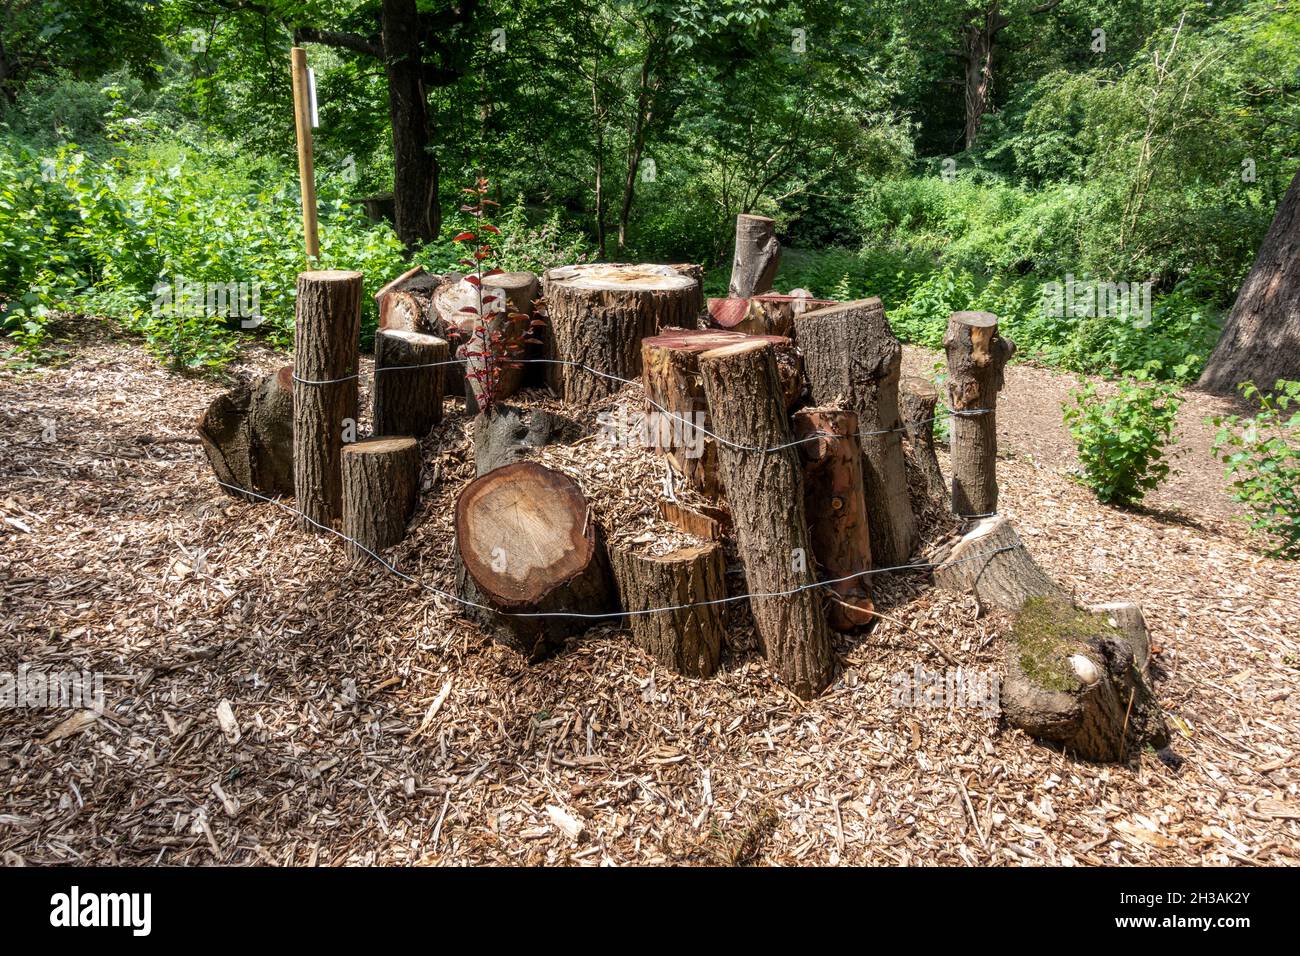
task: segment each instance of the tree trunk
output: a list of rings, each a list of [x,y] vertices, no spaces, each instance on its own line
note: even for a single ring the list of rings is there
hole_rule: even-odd
[[[420,451],[416,439],[404,436],[372,439],[346,445],[341,454],[343,497],[343,532],[350,540],[347,549],[350,556],[359,560],[401,541],[418,502]]]
[[[996,413],[997,393],[1002,389],[1004,365],[1016,350],[1013,342],[998,335],[997,317],[987,312],[958,312],[951,315],[944,341],[949,373],[947,386],[949,406],[953,413],[950,426],[950,453],[952,473],[952,512],[962,518],[979,518],[996,513],[998,496],[996,477]]]
[[[422,32],[417,0],[382,0],[381,15],[384,66],[387,80],[394,163],[394,195],[395,231],[410,253],[437,237],[440,230],[441,214],[438,199],[438,163],[432,154],[425,86],[423,81]]]
[[[271,497],[293,495],[293,394],[292,367],[286,366],[276,372],[239,385],[214,399],[198,420],[197,430],[210,464],[225,493],[247,501],[261,500],[224,486],[233,486]]]
[[[760,340],[749,340],[702,353],[700,363],[713,429],[724,441],[719,442],[720,469],[734,521],[738,553],[743,560],[756,632],[776,676],[800,698],[810,699],[830,684],[833,674],[833,653],[810,559],[812,545],[805,514],[801,471],[781,393],[773,344]],[[736,447],[780,450],[750,451]]]
[[[572,478],[532,462],[520,462],[492,470],[469,484],[458,497],[455,513],[457,550],[460,561],[458,588],[462,598],[482,607],[467,607],[466,614],[481,624],[494,638],[532,660],[538,660],[562,645],[565,638],[596,623],[579,615],[618,613],[605,552],[585,497]],[[557,614],[544,617],[527,617],[532,614]]]
[[[661,334],[642,340],[642,377],[650,425],[651,444],[663,453],[689,486],[714,499],[721,495],[716,442],[705,433],[710,430],[707,402],[700,377],[699,356],[709,350],[747,340],[744,334],[716,330],[668,329]],[[777,352],[778,372],[781,378],[783,402],[788,410],[803,390],[802,366],[798,353],[789,339],[771,336],[755,337],[772,343]]]
[[[915,522],[909,498],[902,447],[898,395],[902,348],[891,330],[879,298],[870,298],[807,312],[796,320],[796,340],[802,350],[813,401],[820,405],[842,404],[859,415],[859,440],[865,455],[866,496],[873,558],[879,567],[907,564],[915,543]]]
[[[679,263],[668,266],[680,274],[694,280],[696,285],[694,290],[695,294],[690,308],[695,321],[687,324],[687,328],[696,328],[700,317],[705,313],[705,300],[703,292],[704,276],[704,269],[702,265],[691,263]]]
[[[660,663],[679,673],[693,677],[710,677],[717,669],[724,630],[722,604],[709,604],[726,598],[723,549],[716,543],[681,548],[664,555],[651,555],[620,547],[612,547],[610,553],[613,572],[630,628],[638,644]],[[677,609],[645,613],[653,609],[670,607]]]
[[[481,293],[478,286],[457,274],[450,275],[433,296],[433,306],[457,358],[464,359],[463,373],[471,389],[462,393],[474,398],[476,409],[511,396],[520,388],[524,375],[523,365],[537,285],[535,274],[528,272],[512,272],[484,278]],[[482,337],[478,331],[481,315],[483,326]]]
[[[332,528],[342,517],[340,457],[346,427],[355,430],[358,411],[358,345],[363,274],[349,271],[302,272],[298,278],[294,348],[293,430],[295,495],[303,528],[313,527],[313,522]]]
[[[698,299],[697,282],[668,266],[590,264],[551,269],[543,277],[555,363],[549,368],[551,386],[566,402],[582,406],[594,405],[623,386],[622,380],[637,379],[641,373],[641,340],[666,327],[689,327],[694,325],[693,309]],[[587,366],[603,374],[595,375],[577,365]]]
[[[934,425],[937,402],[937,388],[927,379],[915,376],[907,376],[900,381],[900,410],[912,459],[921,476],[929,498],[943,502],[948,496],[934,444]]]
[[[378,330],[375,341],[375,368],[373,392],[373,432],[376,436],[402,435],[424,438],[442,419],[444,366],[438,364],[449,360],[448,343],[443,339],[418,333],[395,330]]]
[[[737,217],[734,260],[728,295],[733,298],[748,298],[769,291],[772,287],[780,261],[781,249],[775,234],[775,222],[771,218],[753,215],[742,214]]]
[[[968,150],[974,145],[984,116],[990,108],[993,78],[993,48],[996,35],[1009,21],[998,12],[996,0],[989,10],[974,15],[974,19],[967,23],[963,31],[965,121],[963,135],[964,148]]]
[[[1277,211],[1252,268],[1242,286],[1217,344],[1198,382],[1199,387],[1216,394],[1233,394],[1241,383],[1252,381],[1262,390],[1271,390],[1278,379],[1300,380],[1300,172],[1296,173]]]
[[[834,408],[803,409],[794,415],[794,432],[796,439],[812,439],[797,446],[803,463],[804,500],[814,557],[822,570],[822,577],[837,582],[829,585],[828,624],[838,632],[851,632],[871,623],[873,607],[869,575],[863,574],[871,569],[872,559],[862,471],[862,452],[857,438],[858,422],[855,413]]]
[[[478,414],[474,419],[473,428],[476,475],[480,477],[493,470],[525,459],[529,453],[546,445],[550,439],[556,420],[550,413],[538,408],[524,410],[497,404],[491,411]]]

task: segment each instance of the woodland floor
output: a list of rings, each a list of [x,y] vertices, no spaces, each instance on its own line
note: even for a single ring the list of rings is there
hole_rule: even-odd
[[[1260,557],[1234,514],[1202,420],[1220,403],[1192,394],[1180,417],[1180,473],[1139,512],[1103,507],[1067,476],[1074,463],[1058,407],[1073,377],[1021,365],[1010,368],[999,414],[1003,508],[1044,567],[1085,601],[1137,600],[1144,606],[1156,647],[1157,693],[1169,716],[1179,763],[1144,752],[1129,766],[1101,766],[1070,759],[973,709],[894,709],[890,675],[948,666],[925,642],[889,620],[862,637],[839,638],[840,678],[824,696],[804,705],[774,685],[742,619],[737,621],[718,676],[697,682],[660,670],[616,628],[594,630],[550,661],[531,667],[463,622],[448,603],[374,565],[350,566],[337,539],[300,532],[282,508],[237,502],[219,493],[192,433],[196,416],[220,386],[165,373],[138,348],[83,328],[61,368],[0,376],[0,671],[91,669],[106,672],[106,711],[98,717],[39,710],[0,711],[0,859],[12,863],[461,864],[467,863],[1294,864],[1300,859],[1300,693],[1300,566]],[[425,492],[411,534],[389,557],[427,585],[449,585],[451,502],[470,473],[460,416],[452,416],[426,445]],[[973,598],[930,590],[920,574],[881,583],[879,606],[947,648],[970,670],[994,669],[1003,620],[977,617]],[[240,728],[237,742],[221,730],[215,713],[228,700]],[[934,356],[910,349],[910,371],[928,371]],[[575,841],[563,832],[576,819],[585,832]]]

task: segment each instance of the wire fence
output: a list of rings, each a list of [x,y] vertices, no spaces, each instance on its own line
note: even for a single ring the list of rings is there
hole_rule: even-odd
[[[564,611],[534,612],[509,612],[467,599],[429,584],[411,576],[377,553],[343,532],[319,522],[280,499],[258,493],[217,479],[217,483],[223,488],[272,504],[351,545],[402,580],[456,604],[504,617],[515,618],[556,618],[594,620],[616,620],[624,617],[666,613],[756,599],[785,598],[810,590],[832,587],[840,583],[884,573],[935,569],[941,566],[952,567],[979,560],[991,559],[996,555],[1023,547],[1019,542],[975,554],[950,562],[919,562],[889,567],[865,569],[845,576],[813,582],[783,591],[747,593],[711,600],[644,609],[599,613],[588,613]]]

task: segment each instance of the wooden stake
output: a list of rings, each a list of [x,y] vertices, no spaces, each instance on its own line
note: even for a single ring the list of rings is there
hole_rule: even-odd
[[[311,125],[307,63],[305,50],[294,46],[291,50],[291,67],[300,180],[305,247],[309,265],[314,265],[319,261],[320,253],[318,234],[316,194],[314,179],[313,140]]]

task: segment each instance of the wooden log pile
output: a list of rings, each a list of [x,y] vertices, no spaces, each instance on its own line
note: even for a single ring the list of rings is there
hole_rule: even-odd
[[[731,298],[710,301],[705,319],[700,269],[689,265],[582,265],[550,269],[540,282],[530,273],[499,273],[481,290],[460,276],[429,276],[415,269],[380,290],[371,436],[357,436],[360,273],[310,272],[300,275],[294,365],[218,398],[203,414],[198,429],[215,474],[228,486],[270,496],[292,493],[308,527],[340,528],[354,559],[370,558],[400,541],[419,506],[422,439],[442,420],[452,342],[469,328],[492,329],[506,375],[467,408],[475,477],[459,489],[454,512],[457,595],[463,612],[504,645],[535,662],[593,626],[622,624],[656,664],[697,679],[715,674],[724,657],[728,622],[747,613],[772,674],[804,700],[825,691],[836,675],[832,632],[860,631],[877,619],[873,574],[915,560],[917,519],[908,492],[908,466],[931,502],[941,498],[960,516],[997,510],[995,402],[1014,345],[999,335],[995,315],[956,312],[949,323],[947,400],[954,414],[950,489],[946,488],[933,442],[933,419],[947,413],[930,381],[899,379],[901,349],[878,298],[841,303],[769,292],[779,251],[770,219],[741,217]],[[1009,722],[1090,760],[1120,760],[1168,739],[1147,668],[1150,646],[1140,608],[1124,603],[1081,609],[1034,561],[1007,520],[992,514],[941,548],[933,567],[937,587],[974,593],[981,607],[1012,615],[1001,704]],[[665,472],[662,490],[638,516],[663,534],[630,534],[572,474],[575,459],[602,457],[592,420],[612,402],[647,413],[647,442],[627,454]],[[500,398],[526,381],[521,359],[542,289],[549,312],[547,379],[559,403],[525,391],[509,404]]]

